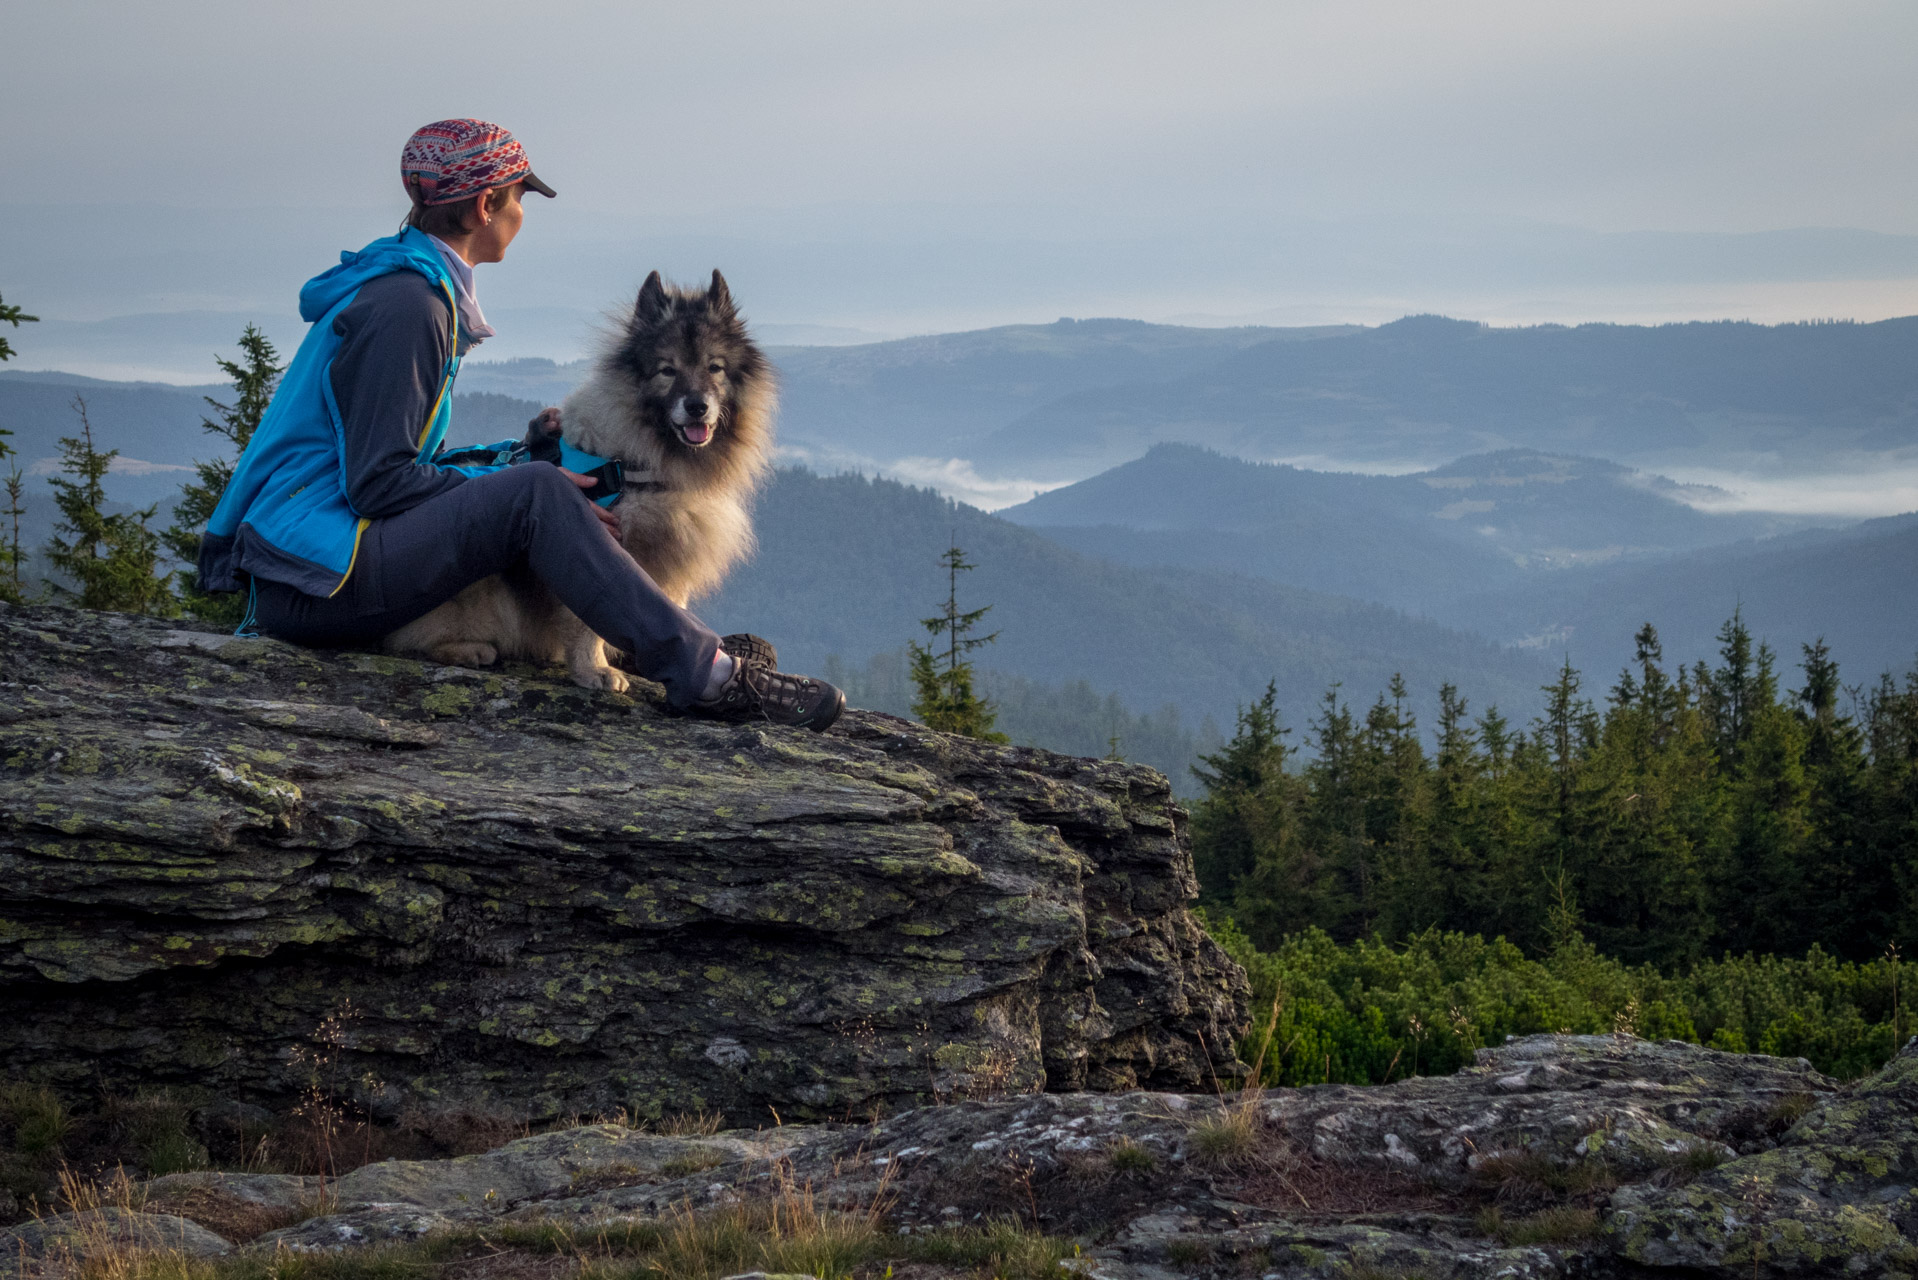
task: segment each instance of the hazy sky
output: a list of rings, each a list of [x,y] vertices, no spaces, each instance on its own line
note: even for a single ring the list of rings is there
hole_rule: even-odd
[[[389,231],[403,209],[396,156],[412,127],[443,115],[480,115],[513,128],[562,199],[531,214],[522,250],[483,284],[494,307],[574,309],[612,304],[654,264],[689,275],[720,262],[762,319],[897,331],[1079,314],[1373,321],[1422,307],[1493,320],[1909,314],[1918,307],[1918,7],[1909,0],[1267,0],[1263,3],[709,3],[273,3],[0,2],[0,68],[7,86],[0,289],[56,318],[278,305],[337,248]],[[1791,240],[1749,233],[1847,228],[1876,235]]]

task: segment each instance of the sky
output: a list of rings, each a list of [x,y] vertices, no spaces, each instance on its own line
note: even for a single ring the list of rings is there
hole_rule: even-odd
[[[292,293],[339,249],[390,231],[403,211],[396,156],[411,128],[444,115],[479,115],[513,128],[561,199],[534,211],[513,257],[481,278],[489,307],[524,317],[520,353],[563,354],[585,317],[616,304],[656,265],[689,279],[721,264],[754,318],[835,339],[1101,314],[1202,323],[1376,322],[1421,309],[1501,322],[1885,316],[1918,312],[1917,7],[1905,0],[1539,0],[1010,3],[499,3],[149,3],[3,0],[9,124],[2,135],[0,290],[59,322],[148,313],[292,310]]]

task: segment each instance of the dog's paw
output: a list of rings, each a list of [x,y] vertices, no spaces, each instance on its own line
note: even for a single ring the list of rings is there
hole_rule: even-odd
[[[572,671],[572,679],[579,686],[587,689],[618,693],[623,693],[629,688],[630,682],[625,674],[610,667],[602,666],[597,668],[576,670]]]
[[[430,650],[430,656],[439,664],[481,668],[492,666],[498,659],[497,649],[490,644],[476,643],[451,643],[438,646]]]

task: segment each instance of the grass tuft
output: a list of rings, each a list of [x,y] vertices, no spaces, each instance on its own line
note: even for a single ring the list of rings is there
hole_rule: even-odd
[[[1157,1162],[1148,1148],[1130,1138],[1122,1138],[1108,1149],[1107,1160],[1113,1171],[1123,1174],[1143,1174],[1151,1172]]]
[[[1779,1097],[1768,1111],[1766,1118],[1766,1130],[1775,1136],[1783,1133],[1791,1128],[1813,1109],[1816,1100],[1812,1094],[1805,1092],[1796,1092]]]
[[[1182,1239],[1174,1239],[1165,1245],[1167,1261],[1173,1266],[1182,1270],[1194,1270],[1204,1267],[1212,1261],[1213,1251],[1208,1242]]]
[[[718,1167],[726,1161],[721,1153],[710,1151],[693,1151],[668,1159],[659,1165],[659,1174],[664,1180],[671,1180],[686,1177]]]
[[[1663,1185],[1682,1185],[1718,1167],[1731,1158],[1716,1144],[1696,1142],[1685,1144],[1675,1151],[1665,1153],[1660,1160],[1662,1166],[1655,1180]]]
[[[1509,1246],[1578,1243],[1592,1238],[1598,1232],[1599,1220],[1596,1210],[1582,1207],[1562,1206],[1548,1208],[1521,1218],[1506,1219],[1495,1205],[1480,1211],[1476,1219],[1477,1230]]]
[[[152,1177],[208,1167],[208,1152],[190,1133],[191,1105],[168,1089],[142,1089],[129,1098],[107,1098],[102,1106],[105,1120],[132,1148],[138,1160]]]
[[[1482,1185],[1494,1190],[1501,1200],[1522,1200],[1555,1195],[1580,1194],[1608,1189],[1616,1184],[1610,1169],[1602,1160],[1584,1160],[1563,1164],[1537,1148],[1513,1148],[1491,1152],[1482,1159],[1474,1170],[1474,1177]]]
[[[1190,1134],[1195,1152],[1202,1161],[1223,1166],[1240,1161],[1256,1152],[1263,1127],[1260,1105],[1264,1093],[1263,1078],[1266,1053],[1270,1047],[1284,1002],[1283,988],[1275,992],[1257,1056],[1235,1100],[1229,1103],[1222,1101],[1219,1112],[1200,1121],[1193,1127]]]
[[[31,1158],[50,1156],[59,1150],[72,1128],[72,1116],[60,1099],[46,1086],[16,1083],[0,1086],[0,1123],[13,1127],[13,1148],[22,1155]]]
[[[654,1132],[666,1136],[688,1137],[695,1136],[710,1136],[721,1131],[724,1117],[718,1113],[708,1113],[702,1110],[688,1113],[680,1113],[663,1118],[651,1126]]]
[[[1226,1106],[1195,1124],[1190,1133],[1195,1152],[1204,1161],[1215,1164],[1228,1164],[1248,1155],[1256,1149],[1261,1126],[1259,1115],[1255,1107],[1241,1104]]]

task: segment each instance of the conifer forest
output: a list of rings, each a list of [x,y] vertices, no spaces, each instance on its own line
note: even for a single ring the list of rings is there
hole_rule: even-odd
[[[1528,727],[1510,724],[1491,707],[1476,715],[1448,686],[1430,740],[1408,714],[1402,681],[1361,712],[1333,688],[1302,727],[1288,725],[1272,693],[1240,712],[1235,737],[1196,770],[1206,791],[1191,821],[1202,898],[1216,931],[1254,977],[1255,1001],[1274,1025],[1265,1070],[1274,1081],[1373,1080],[1451,1071],[1508,1033],[1622,1031],[1809,1058],[1821,1069],[1852,1077],[1876,1069],[1913,1028],[1900,970],[1918,935],[1918,672],[1849,685],[1823,643],[1809,644],[1789,670],[1735,615],[1722,627],[1718,662],[1668,670],[1652,625],[1637,633],[1637,661],[1600,692],[1567,662],[1547,692],[1546,712]]]

